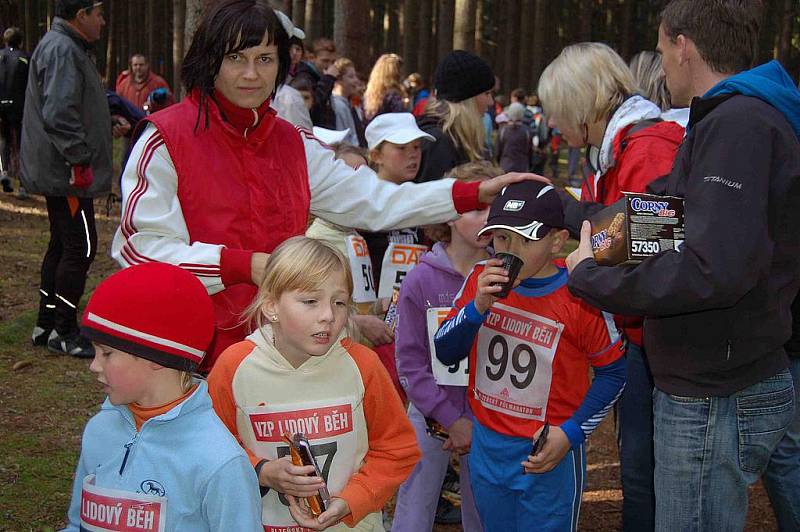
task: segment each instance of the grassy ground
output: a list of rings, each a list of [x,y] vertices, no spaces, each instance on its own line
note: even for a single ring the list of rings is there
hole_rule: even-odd
[[[40,197],[22,201],[10,196],[0,196],[0,241],[2,245],[0,257],[0,531],[54,530],[62,526],[69,501],[73,472],[79,453],[82,428],[88,418],[96,412],[103,398],[101,391],[88,369],[88,362],[64,356],[53,356],[44,349],[31,347],[29,335],[35,321],[39,267],[49,237],[45,207]],[[613,420],[607,419],[588,442],[588,482],[583,504],[580,530],[605,531],[618,529],[620,524],[621,498],[618,457],[614,441]],[[90,292],[98,282],[117,267],[107,255],[119,215],[118,206],[106,217],[104,200],[96,203],[99,252],[90,272],[86,293]],[[747,529],[763,532],[775,529],[770,507],[760,486],[753,490]],[[460,527],[436,526],[438,532],[461,530]]]

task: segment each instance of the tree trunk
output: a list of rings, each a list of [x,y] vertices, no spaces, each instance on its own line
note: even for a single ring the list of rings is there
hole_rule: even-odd
[[[147,0],[145,23],[145,27],[150,29],[147,32],[147,40],[146,53],[152,69],[155,63],[156,45],[156,38],[157,30],[156,32],[157,23],[155,17],[155,0]]]
[[[798,15],[793,8],[793,5],[796,5],[796,0],[783,0],[782,12],[780,14],[780,30],[775,58],[788,67],[790,61],[792,48],[792,31],[794,24],[794,17]]]
[[[633,31],[634,33],[633,23],[635,4],[634,0],[623,0],[624,2],[621,7],[622,11],[621,16],[620,41],[618,49],[620,55],[625,61],[629,61],[633,54]]]
[[[438,60],[440,60],[451,51],[453,50],[454,34],[455,0],[438,0],[437,13],[437,52]]]
[[[531,59],[532,55],[533,39],[527,38],[531,33],[534,28],[534,0],[522,0],[520,12],[520,30],[519,32],[522,37],[519,48],[517,69],[518,73],[518,85],[524,88],[528,93],[531,86],[532,69],[533,65]]]
[[[306,13],[306,0],[292,0],[292,11],[291,18],[295,25],[304,29]]]
[[[114,0],[105,0],[104,4],[105,8],[106,28],[105,32],[106,38],[105,62],[104,77],[107,83],[107,87],[112,90],[116,90],[115,84],[116,78],[116,74],[114,66],[114,55],[116,51],[114,45],[114,18]]]
[[[183,94],[183,90],[179,85],[181,78],[181,67],[184,54],[186,7],[186,0],[173,0],[173,73],[174,93],[180,98]]]
[[[409,74],[413,72],[417,71],[417,54],[419,34],[419,17],[420,5],[419,0],[405,0],[403,4],[403,52],[404,68],[405,74]],[[420,0],[426,2],[431,0]]]
[[[323,0],[306,0],[305,21],[305,26],[304,30],[306,34],[307,42],[310,44],[316,39],[322,36],[323,12]]]
[[[505,68],[503,76],[503,81],[508,89],[508,94],[516,88],[518,78],[517,63],[516,58],[521,40],[520,35],[518,30],[520,25],[520,0],[508,0],[506,7],[505,36],[506,40],[505,55],[503,63]]]
[[[583,42],[587,42],[592,40],[593,0],[578,0],[579,9],[578,18],[578,41]]]
[[[194,36],[194,34],[201,22],[205,6],[203,0],[185,0],[185,9],[184,44],[184,51],[188,51]]]
[[[401,48],[401,37],[400,12],[398,7],[397,0],[387,0],[386,5],[388,20],[388,32],[385,49],[382,52],[399,52]]]
[[[535,0],[534,9],[533,43],[531,77],[533,87],[538,86],[538,81],[544,68],[546,53],[545,47],[547,18],[547,6],[545,0]]]
[[[475,51],[475,26],[476,4],[477,0],[456,0],[455,7],[455,21],[453,45],[454,49],[461,49],[471,51]]]
[[[334,33],[334,39],[338,53],[342,57],[348,57],[354,62],[357,71],[364,71],[370,67],[369,47],[365,45],[369,40],[369,9],[368,0],[335,0]]]
[[[474,50],[476,54],[484,58],[487,58],[488,47],[486,42],[484,33],[486,32],[486,14],[484,10],[485,6],[484,0],[477,0],[475,8],[475,19]]]
[[[23,4],[24,16],[25,49],[30,53],[33,51],[34,45],[38,40],[38,33],[35,28],[34,21],[34,0],[24,0]]]
[[[422,0],[420,7],[418,23],[419,29],[417,72],[419,72],[424,79],[430,79],[433,59],[432,55],[433,9],[433,1],[429,0]]]
[[[371,26],[370,45],[370,57],[372,61],[384,51],[388,31],[386,31],[384,26],[386,19],[386,4],[382,1],[377,2],[373,2],[370,11],[370,22]]]

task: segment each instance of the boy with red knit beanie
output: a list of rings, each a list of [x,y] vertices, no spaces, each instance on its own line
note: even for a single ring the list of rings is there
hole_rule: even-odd
[[[205,382],[194,379],[190,373],[199,365],[214,333],[213,305],[203,285],[191,274],[175,266],[159,263],[146,263],[117,272],[101,283],[87,304],[82,322],[82,334],[93,341],[95,356],[91,367],[108,396],[100,410],[85,426],[66,530],[116,531],[229,530],[256,531],[261,530],[259,490],[255,474],[240,446],[213,411]]]

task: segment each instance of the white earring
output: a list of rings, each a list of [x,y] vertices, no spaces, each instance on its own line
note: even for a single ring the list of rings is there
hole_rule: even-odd
[[[271,315],[270,317],[269,315],[269,320],[274,323],[278,321],[278,316],[276,315]]]

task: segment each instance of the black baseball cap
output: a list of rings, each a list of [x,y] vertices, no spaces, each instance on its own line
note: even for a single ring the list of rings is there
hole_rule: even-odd
[[[552,185],[532,180],[528,180],[512,184],[504,188],[491,204],[486,226],[479,231],[479,235],[498,229],[505,229],[516,233],[530,240],[539,240],[543,238],[554,228],[560,229],[564,227],[564,218],[562,202],[556,190]]]

